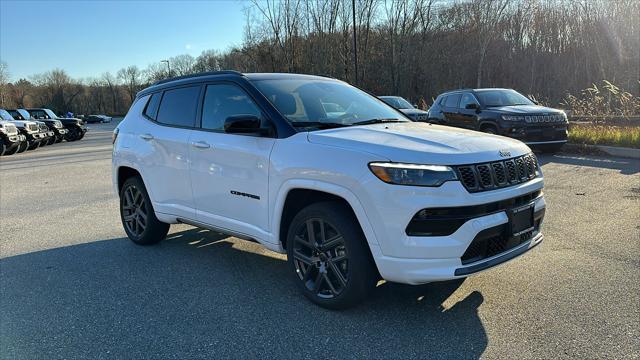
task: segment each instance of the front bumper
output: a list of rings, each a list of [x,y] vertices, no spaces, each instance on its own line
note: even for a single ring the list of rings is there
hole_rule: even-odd
[[[500,189],[476,193],[470,193],[457,181],[448,182],[437,188],[402,186],[384,184],[376,178],[371,179],[367,176],[362,182],[368,194],[379,194],[373,200],[365,194],[360,195],[368,219],[374,230],[376,242],[368,240],[375,262],[382,277],[389,281],[411,284],[418,284],[464,277],[495,266],[517,257],[540,243],[543,237],[540,231],[546,205],[541,190],[543,186],[543,179],[539,177],[523,183]],[[510,221],[507,212],[510,208],[494,208],[484,213],[477,213],[461,222],[451,231],[430,236],[416,236],[408,230],[414,216],[424,209],[432,209],[482,207],[488,204],[501,203],[511,199],[526,198],[532,194],[540,194],[528,198],[525,204],[532,204],[536,226],[534,230],[525,234],[514,243],[511,237],[491,239],[487,240],[482,237],[489,231],[498,231],[500,236],[506,233]],[[499,241],[510,243],[499,251],[488,252],[481,256],[473,256],[468,254],[478,242],[486,240],[497,246]]]
[[[568,138],[568,133],[567,124],[563,124],[539,126],[533,126],[529,125],[525,126],[521,126],[517,124],[502,124],[500,131],[500,135],[502,135],[517,139],[529,145],[554,144],[566,143]]]
[[[68,130],[64,128],[55,128],[56,136],[63,136],[67,134],[68,132]]]

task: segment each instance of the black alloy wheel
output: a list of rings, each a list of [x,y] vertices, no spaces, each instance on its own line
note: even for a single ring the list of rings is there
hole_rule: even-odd
[[[129,233],[133,234],[134,236],[139,237],[143,234],[147,226],[148,212],[145,200],[140,190],[134,185],[126,188],[124,192],[123,207],[122,206],[124,224]]]
[[[165,238],[170,226],[169,224],[159,221],[156,216],[150,199],[143,182],[140,177],[131,177],[125,181],[120,192],[120,210],[123,226],[130,240],[139,245],[148,245],[157,243]]]
[[[318,305],[330,309],[343,309],[354,306],[364,301],[368,295],[375,287],[379,276],[366,240],[357,219],[348,205],[338,201],[327,201],[312,204],[300,210],[290,223],[286,243],[288,262],[296,284],[308,299]]]
[[[332,224],[320,218],[310,218],[299,226],[294,237],[293,252],[294,262],[298,276],[308,290],[320,298],[330,299],[340,295],[347,285],[349,268],[348,255],[343,236]]]

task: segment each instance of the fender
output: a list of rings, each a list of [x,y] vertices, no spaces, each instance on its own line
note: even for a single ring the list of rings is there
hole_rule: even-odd
[[[366,238],[369,245],[373,248],[379,248],[378,242],[372,227],[362,205],[356,196],[348,189],[341,186],[326,182],[315,180],[295,179],[291,179],[286,181],[281,185],[277,195],[273,209],[273,214],[271,223],[273,242],[278,244],[284,253],[279,237],[281,220],[284,209],[284,204],[289,193],[293,189],[303,189],[320,191],[332,194],[340,197],[346,200],[353,210]]]

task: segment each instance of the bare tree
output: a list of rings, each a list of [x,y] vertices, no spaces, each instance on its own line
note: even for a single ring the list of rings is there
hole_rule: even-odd
[[[123,83],[127,92],[129,96],[130,103],[132,103],[138,91],[140,90],[142,82],[142,73],[137,66],[131,66],[119,70],[117,74],[118,79]]]

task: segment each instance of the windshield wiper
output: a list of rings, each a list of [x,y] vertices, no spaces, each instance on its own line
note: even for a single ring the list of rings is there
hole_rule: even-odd
[[[381,123],[390,123],[407,122],[406,120],[402,120],[393,118],[386,118],[384,119],[373,119],[355,122],[356,123],[352,123],[352,125],[365,125]]]
[[[291,122],[291,125],[295,127],[313,127],[321,129],[325,129],[342,127],[349,126],[348,124],[329,122],[307,121],[304,122]]]

